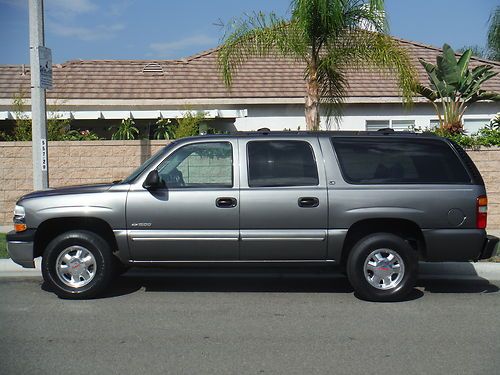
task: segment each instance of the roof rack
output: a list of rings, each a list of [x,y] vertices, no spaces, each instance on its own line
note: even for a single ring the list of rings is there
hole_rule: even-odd
[[[394,129],[390,128],[381,128],[383,129],[378,129],[377,132],[379,132],[383,134],[391,134],[395,132]]]

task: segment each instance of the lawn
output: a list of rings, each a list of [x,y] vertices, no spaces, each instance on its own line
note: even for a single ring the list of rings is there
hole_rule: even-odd
[[[0,259],[7,258],[9,258],[7,251],[6,242],[6,234],[2,233],[0,233]]]

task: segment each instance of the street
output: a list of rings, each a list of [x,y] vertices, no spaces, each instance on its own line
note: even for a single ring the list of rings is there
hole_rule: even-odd
[[[377,373],[410,374],[496,374],[500,365],[500,282],[491,283],[479,278],[464,280],[420,280],[417,288],[407,301],[396,303],[373,303],[361,301],[355,297],[346,279],[328,273],[242,272],[191,271],[129,273],[119,278],[103,298],[83,301],[61,300],[45,288],[40,278],[0,278],[0,371],[1,375],[22,374],[349,374]]]

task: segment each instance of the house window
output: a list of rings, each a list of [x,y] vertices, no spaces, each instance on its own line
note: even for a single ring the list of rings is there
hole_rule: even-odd
[[[366,120],[366,131],[375,131],[386,128],[391,128],[397,131],[407,131],[411,129],[411,128],[415,126],[415,120]]]
[[[484,119],[464,119],[464,129],[467,133],[472,134],[476,133],[482,128],[489,124],[490,120],[488,119],[482,118]]]
[[[463,121],[464,129],[468,134],[472,134],[476,133],[482,128],[489,124],[490,120],[486,118],[481,118],[483,119],[464,119]],[[430,129],[434,129],[438,128],[440,124],[438,119],[433,119],[431,120],[430,121]]]
[[[390,121],[388,120],[366,120],[366,130],[369,131],[375,131],[386,128],[390,128]]]
[[[437,119],[431,119],[430,122],[430,129],[435,129],[439,128],[440,124],[439,120]]]
[[[411,128],[415,126],[415,121],[413,120],[392,120],[392,128],[396,131],[407,131],[411,129]]]

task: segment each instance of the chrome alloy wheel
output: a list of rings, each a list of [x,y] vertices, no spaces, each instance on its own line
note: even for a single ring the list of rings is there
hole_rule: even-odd
[[[73,288],[80,288],[91,282],[95,276],[96,272],[96,260],[93,254],[83,246],[71,246],[63,250],[59,255],[56,261],[56,269],[57,275],[62,282],[66,285]]]
[[[392,289],[398,286],[404,277],[405,269],[403,260],[395,251],[388,249],[377,249],[369,254],[364,263],[364,268],[363,268],[365,277],[369,284],[377,289],[386,290]]]

